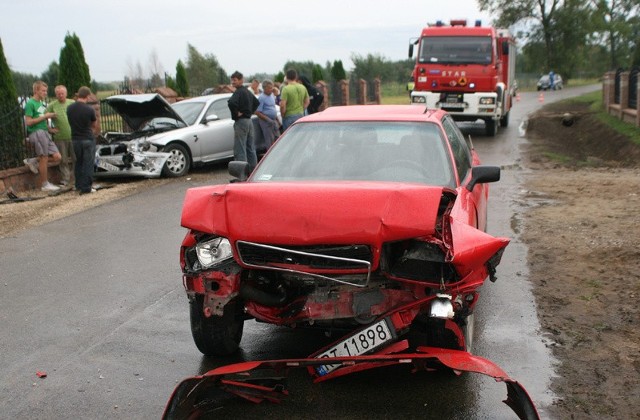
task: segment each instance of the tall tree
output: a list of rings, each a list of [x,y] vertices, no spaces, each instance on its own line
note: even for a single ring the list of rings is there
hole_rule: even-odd
[[[341,60],[335,60],[331,68],[331,74],[332,78],[334,81],[338,81],[346,79],[346,72],[344,69],[343,64]]]
[[[74,32],[71,37],[72,41],[76,47],[80,60],[82,67],[82,73],[83,81],[88,82],[84,85],[89,87],[91,79],[88,63],[87,65],[86,61],[84,51],[79,38]]]
[[[7,167],[0,167],[1,170],[20,165],[23,158],[24,150],[24,130],[22,124],[23,118],[22,109],[18,103],[16,90],[13,81],[12,75],[5,57],[3,46],[0,39],[0,162]]]
[[[61,49],[59,63],[59,72],[58,83],[66,86],[71,97],[82,86],[90,86],[91,82],[88,66],[84,60],[84,54],[81,47],[79,38],[75,34],[71,35],[68,32],[64,41],[65,46]]]
[[[211,54],[201,54],[193,45],[188,44],[187,48],[188,56],[186,64],[186,68],[189,85],[194,91],[200,92],[207,88],[215,86],[224,82],[221,78],[221,73],[225,74],[224,70],[220,72],[221,68],[217,58]]]
[[[601,42],[608,44],[609,56],[609,63],[610,69],[628,66],[633,62],[634,55],[637,55],[638,39],[638,15],[640,12],[640,0],[591,0],[594,10],[594,20],[596,24],[596,29],[601,33]]]
[[[176,66],[176,87],[177,93],[181,96],[185,97],[189,96],[189,83],[187,77],[186,69],[184,65],[180,59]]]
[[[322,68],[319,64],[315,64],[313,68],[312,78],[312,82],[315,83],[321,80],[324,80],[324,77]]]

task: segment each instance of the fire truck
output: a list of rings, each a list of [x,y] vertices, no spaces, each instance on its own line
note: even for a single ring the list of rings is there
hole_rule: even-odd
[[[449,112],[456,121],[471,121],[484,120],[487,136],[497,135],[498,126],[507,127],[509,122],[509,114],[517,88],[515,77],[515,67],[516,49],[515,40],[506,29],[498,29],[482,25],[480,21],[476,21],[474,26],[467,26],[467,20],[452,20],[448,26],[440,21],[423,28],[419,38],[411,40],[409,47],[409,58],[413,58],[414,45],[417,45],[416,63],[412,74],[415,84],[411,96],[412,103],[432,108],[440,108]]]

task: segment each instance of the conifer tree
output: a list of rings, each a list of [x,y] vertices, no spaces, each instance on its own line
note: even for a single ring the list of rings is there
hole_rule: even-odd
[[[176,83],[177,93],[181,96],[185,97],[189,96],[189,86],[187,78],[186,71],[185,67],[181,60],[179,60],[176,66]]]
[[[321,80],[324,80],[323,72],[321,66],[317,64],[313,66],[312,77],[312,82],[315,83]]]
[[[84,59],[84,53],[79,39],[75,33],[71,36],[68,32],[64,41],[65,46],[61,49],[59,63],[59,72],[58,83],[66,86],[71,98],[81,86],[91,86],[91,80],[88,66]]]
[[[5,57],[1,39],[0,42],[0,161],[9,167],[22,165],[22,160],[24,157],[24,129],[22,124],[23,118],[22,109],[18,103],[17,95],[11,72]],[[1,166],[0,169],[8,169]]]
[[[338,81],[346,79],[346,73],[344,69],[343,64],[341,60],[335,60],[332,67],[331,72],[332,77],[334,81]]]

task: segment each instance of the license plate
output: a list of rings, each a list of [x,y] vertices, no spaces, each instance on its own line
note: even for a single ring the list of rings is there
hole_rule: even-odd
[[[119,171],[120,169],[116,166],[102,160],[98,160],[97,165],[100,168],[104,169],[108,171]]]
[[[325,358],[340,357],[357,356],[373,352],[387,343],[395,340],[396,336],[395,331],[386,318],[379,321],[343,340],[316,357],[317,358]],[[315,368],[318,375],[324,376],[342,365],[338,364],[336,365],[322,365]]]

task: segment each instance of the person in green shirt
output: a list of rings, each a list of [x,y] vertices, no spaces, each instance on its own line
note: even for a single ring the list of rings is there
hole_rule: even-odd
[[[52,122],[52,126],[49,131],[53,135],[53,139],[61,155],[61,161],[59,166],[61,177],[60,185],[65,186],[71,185],[71,178],[73,171],[73,167],[75,160],[75,156],[71,142],[71,128],[68,121],[67,114],[67,107],[75,101],[67,98],[67,88],[63,85],[59,85],[55,87],[55,93],[57,100],[52,102],[47,106],[46,111],[55,113],[56,117]]]
[[[302,84],[298,83],[298,76],[297,71],[293,69],[289,69],[286,73],[286,79],[287,85],[281,90],[280,109],[283,120],[283,130],[285,130],[298,119],[304,116],[305,111],[310,102],[308,91]]]
[[[48,182],[48,176],[47,172],[49,163],[56,164],[60,162],[61,156],[55,144],[52,140],[48,132],[48,119],[55,118],[56,114],[52,112],[46,112],[46,107],[44,102],[47,97],[47,84],[42,81],[36,81],[33,85],[33,97],[28,100],[25,107],[25,121],[27,128],[28,140],[34,150],[37,157],[24,160],[25,165],[27,165],[32,172],[39,175],[40,186],[42,191],[56,191],[60,188]]]

